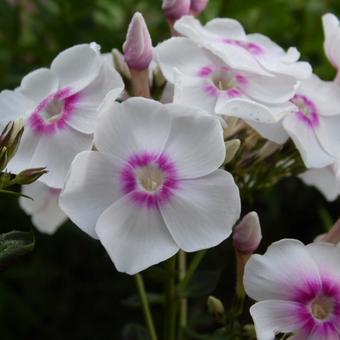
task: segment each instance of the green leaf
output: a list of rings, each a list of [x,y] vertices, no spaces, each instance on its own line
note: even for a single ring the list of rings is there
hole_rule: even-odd
[[[122,336],[124,340],[149,340],[149,338],[147,330],[145,327],[138,324],[131,324],[133,323],[125,325],[123,331]]]
[[[0,270],[8,265],[17,258],[27,254],[33,251],[35,243],[34,236],[33,232],[11,231],[11,232],[0,234]]]
[[[179,293],[180,296],[187,297],[195,298],[204,296],[208,295],[214,291],[219,281],[221,270],[216,270],[212,271],[199,271],[194,274],[191,280],[189,285],[186,287],[180,288]]]

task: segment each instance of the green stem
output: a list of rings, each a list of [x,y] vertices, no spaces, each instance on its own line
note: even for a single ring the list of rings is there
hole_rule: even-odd
[[[137,287],[143,309],[145,320],[149,334],[150,340],[156,340],[158,339],[156,333],[152,316],[148,300],[146,293],[144,284],[143,279],[141,274],[136,274],[135,277]]]
[[[177,309],[176,286],[175,277],[176,267],[176,256],[174,256],[168,260],[166,264],[167,276],[167,280],[165,284],[165,316],[164,337],[165,340],[176,340],[176,319]]]
[[[183,297],[182,296],[180,300],[179,321],[179,339],[181,340],[185,340],[185,336],[184,331],[187,325],[188,303],[188,302],[187,298]],[[186,275],[186,254],[184,251],[180,250],[178,257],[179,279],[181,281],[183,280]]]

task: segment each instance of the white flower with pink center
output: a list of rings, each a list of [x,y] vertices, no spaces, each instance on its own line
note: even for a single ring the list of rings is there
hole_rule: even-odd
[[[291,113],[284,118],[283,122],[283,126],[294,142],[308,168],[322,168],[335,162],[337,157],[340,153],[340,135],[339,131],[340,125],[340,88],[334,83],[320,80],[317,76],[313,75],[310,79],[303,81],[292,101],[297,106],[298,111]]]
[[[53,234],[67,219],[66,215],[60,210],[58,203],[59,195],[62,189],[51,188],[40,182],[36,182],[22,187],[22,194],[29,196],[32,200],[25,197],[20,197],[19,202],[20,206],[31,218],[33,224],[40,232],[48,234]]]
[[[298,84],[297,80],[289,76],[280,75],[272,76],[265,76],[233,68],[207,50],[199,47],[191,40],[183,37],[179,38],[172,38],[162,43],[156,48],[156,52],[162,72],[167,80],[175,86],[174,102],[197,107],[211,113],[215,113],[242,118],[246,120],[257,122],[272,123],[279,121],[283,115],[293,110],[294,106],[289,101],[294,95]]]
[[[244,283],[245,289],[248,295],[258,302],[251,307],[250,312],[255,324],[257,339],[262,340],[274,340],[277,333],[295,333],[292,339],[307,340],[331,340],[340,339],[340,248],[326,243],[313,243],[306,246],[296,240],[286,239],[272,244],[264,255],[253,255],[245,266]]]
[[[50,186],[61,188],[72,160],[76,154],[84,150],[89,150],[92,146],[98,108],[107,94],[113,100],[119,96],[123,89],[123,83],[119,75],[112,66],[102,58],[96,44],[84,44],[72,47],[62,52],[53,60],[50,69],[42,68],[32,72],[23,78],[20,87],[12,91],[4,90],[0,95],[0,108],[1,116],[0,125],[18,118],[23,118],[25,123],[25,130],[17,154],[9,164],[8,170],[16,174],[26,168],[45,167],[50,171],[39,180]]]
[[[336,68],[338,72],[336,80],[338,84],[340,81],[340,72],[339,74],[340,66],[340,27],[338,18],[334,14],[328,13],[322,17],[323,26],[325,38],[324,45],[324,49],[327,57],[331,64]]]
[[[277,74],[289,75],[296,79],[305,79],[309,77],[312,71],[311,66],[305,62],[299,62],[300,53],[293,47],[289,48],[287,52],[267,37],[261,34],[246,34],[241,24],[237,21],[233,19],[221,18],[214,19],[210,21],[204,26],[196,19],[191,16],[184,16],[175,23],[175,30],[184,36],[189,38],[198,44],[208,49],[230,66],[234,68],[255,73],[264,75]]]
[[[337,162],[331,165],[324,168],[316,169],[318,168],[309,169],[305,172],[299,176],[305,184],[313,186],[319,190],[325,197],[329,201],[333,201],[340,196],[340,158],[338,158]]]
[[[60,206],[76,225],[91,236],[100,240],[119,271],[133,274],[160,262],[172,256],[180,249],[190,252],[215,246],[231,235],[233,225],[240,216],[240,201],[239,192],[231,175],[226,171],[218,169],[222,164],[225,156],[225,148],[222,129],[218,120],[209,115],[200,114],[194,109],[173,104],[161,104],[155,101],[136,97],[121,103],[107,103],[102,107],[95,135],[95,144],[97,151],[85,151],[75,157],[64,190],[60,197]]]

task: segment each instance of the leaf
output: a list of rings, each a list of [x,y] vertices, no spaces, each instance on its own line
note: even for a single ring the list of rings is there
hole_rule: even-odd
[[[14,260],[19,257],[27,254],[33,251],[35,243],[34,236],[33,232],[11,231],[11,232],[0,234],[0,269],[2,269],[9,264]]]
[[[138,294],[135,295],[133,295],[123,300],[122,303],[125,307],[136,308],[142,307],[141,306],[140,298]],[[164,298],[162,294],[152,293],[147,293],[147,295],[148,301],[150,305],[161,304],[165,303],[164,302]]]
[[[180,296],[187,297],[195,298],[204,296],[208,295],[213,292],[217,285],[221,274],[221,270],[216,270],[212,271],[199,271],[194,274],[188,286],[186,287],[180,288],[179,293]]]
[[[149,340],[149,338],[147,330],[145,327],[137,324],[127,324],[126,326],[125,324],[122,334],[122,336],[124,340]]]

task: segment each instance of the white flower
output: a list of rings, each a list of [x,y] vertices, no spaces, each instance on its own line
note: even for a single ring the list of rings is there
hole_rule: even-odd
[[[225,155],[225,149],[222,130],[219,121],[208,115],[197,115],[197,110],[173,104],[161,104],[152,100],[140,98],[132,98],[122,103],[104,103],[95,133],[95,146],[98,151],[82,152],[73,161],[65,187],[60,197],[60,206],[76,225],[93,237],[98,238],[104,246],[118,270],[133,274],[173,256],[180,249],[191,252],[217,245],[230,235],[233,225],[240,215],[240,200],[238,188],[229,172],[217,169],[222,165]]]
[[[264,75],[277,74],[289,75],[297,79],[305,79],[309,77],[311,73],[311,66],[305,62],[298,62],[300,55],[296,48],[292,47],[286,52],[279,46],[264,35],[256,33],[247,35],[239,22],[233,19],[217,18],[210,21],[203,27],[199,21],[191,16],[185,16],[176,22],[174,27],[176,31],[208,49],[233,68],[256,73]]]
[[[290,114],[285,117],[283,121],[283,126],[294,142],[308,168],[322,168],[335,162],[337,155],[340,154],[340,87],[333,82],[322,81],[315,74],[307,80],[303,81],[292,101],[298,107],[298,111]]]
[[[41,233],[52,234],[66,221],[67,217],[59,208],[58,203],[59,195],[62,189],[51,188],[40,182],[35,182],[33,183],[22,187],[22,194],[31,197],[33,200],[24,197],[20,197],[19,202],[20,206],[26,213],[32,217],[32,223]]]
[[[288,101],[294,96],[298,82],[293,77],[281,75],[271,76],[265,76],[233,68],[207,50],[199,47],[191,40],[182,37],[180,38],[172,38],[162,43],[156,48],[156,52],[160,66],[165,77],[169,82],[175,84],[174,102],[193,106],[205,110],[210,113],[215,113],[242,118],[248,121],[256,121],[268,123],[275,123],[296,107]]]
[[[119,74],[102,59],[98,51],[97,45],[82,44],[72,47],[62,52],[53,60],[50,69],[42,68],[34,71],[24,77],[19,87],[13,91],[4,90],[0,95],[0,107],[1,117],[0,124],[5,124],[8,120],[12,120],[22,117],[25,122],[25,129],[19,149],[15,157],[9,164],[8,170],[17,173],[26,168],[47,167],[49,172],[41,178],[41,181],[52,187],[62,187],[66,175],[72,160],[78,152],[92,148],[93,134],[97,117],[97,110],[104,98],[108,93],[112,99],[116,99],[122,91],[123,84]]]
[[[331,340],[340,339],[340,248],[326,243],[313,243],[306,246],[296,240],[285,239],[271,245],[264,255],[253,255],[245,266],[244,285],[247,293],[252,299],[259,301],[251,307],[250,312],[254,321],[258,340],[274,340],[277,333],[295,333],[295,339],[306,340]]]
[[[299,176],[302,180],[302,181],[308,185],[316,187],[325,197],[329,201],[333,201],[340,196],[340,158],[338,158],[337,162],[327,167],[318,169],[310,169],[305,172]]]
[[[325,36],[324,47],[325,52],[327,57],[333,66],[339,71],[340,69],[340,30],[339,21],[337,17],[330,13],[326,13],[322,18],[323,27]],[[339,82],[339,72],[336,80]]]

